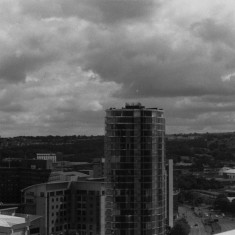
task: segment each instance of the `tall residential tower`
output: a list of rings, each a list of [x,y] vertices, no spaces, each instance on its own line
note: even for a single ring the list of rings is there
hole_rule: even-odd
[[[106,224],[105,235],[165,235],[166,211],[167,202],[166,197],[166,181],[165,158],[165,122],[163,110],[156,108],[146,108],[138,103],[136,104],[126,104],[125,108],[119,109],[111,108],[106,110],[105,131],[105,175],[107,179],[106,200]]]

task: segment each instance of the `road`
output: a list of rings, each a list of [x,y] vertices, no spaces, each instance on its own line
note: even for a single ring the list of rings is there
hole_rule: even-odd
[[[234,230],[235,228],[235,224],[234,220],[235,220],[234,218],[221,218],[223,219],[219,219],[219,222],[221,226],[222,231],[225,232],[225,231]]]
[[[190,234],[188,235],[208,235],[211,233],[206,232],[205,229],[204,225],[202,223],[201,218],[197,217],[191,209],[187,207],[179,207],[179,215],[183,217],[185,217],[189,224],[191,228]],[[197,225],[197,226],[194,225],[198,224]]]

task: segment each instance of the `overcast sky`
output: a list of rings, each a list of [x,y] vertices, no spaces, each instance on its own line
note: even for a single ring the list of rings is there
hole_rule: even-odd
[[[122,107],[125,103],[138,101],[149,108],[155,106],[165,109],[167,133],[211,132],[234,131],[235,121],[235,0],[209,0],[51,0],[0,0],[0,136],[37,135],[77,135],[82,134],[95,135],[104,133],[104,109],[111,107]]]

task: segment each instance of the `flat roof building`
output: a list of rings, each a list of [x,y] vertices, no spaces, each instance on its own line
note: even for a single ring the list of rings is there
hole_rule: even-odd
[[[52,160],[53,163],[57,162],[57,155],[54,153],[37,153],[36,156],[37,159],[40,160],[38,159],[43,160]]]
[[[26,220],[25,218],[14,216],[4,215],[0,214],[0,234],[5,235],[29,235],[29,224]]]
[[[74,231],[79,234],[100,235],[104,234],[105,185],[103,182],[88,181],[78,182],[72,181],[74,182],[54,182],[35,185],[29,187],[22,190],[23,197],[21,201],[25,204],[24,213],[34,214],[42,216],[40,227],[41,234],[45,235],[56,234],[64,234],[70,231]]]

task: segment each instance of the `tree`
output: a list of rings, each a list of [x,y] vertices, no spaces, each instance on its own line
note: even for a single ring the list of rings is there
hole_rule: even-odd
[[[194,201],[194,205],[197,206],[198,206],[204,202],[202,197],[196,197]]]
[[[234,198],[230,204],[230,210],[234,215],[235,211],[235,200]]]
[[[227,195],[221,194],[219,195],[218,195],[214,202],[214,205],[215,209],[221,210],[221,211],[225,212],[229,210],[230,208],[230,203],[227,197],[225,196]]]
[[[178,220],[177,220],[174,226],[171,231],[170,235],[188,235],[190,232],[190,227],[187,221],[185,221],[187,220],[183,218]]]

